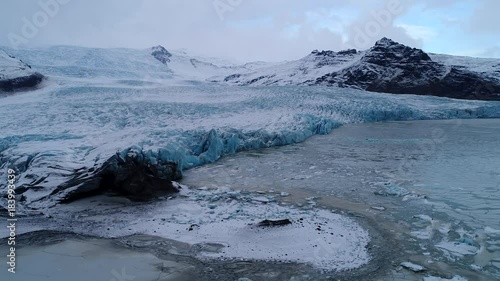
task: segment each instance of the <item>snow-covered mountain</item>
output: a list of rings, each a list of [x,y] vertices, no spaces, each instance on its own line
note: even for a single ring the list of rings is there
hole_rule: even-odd
[[[0,50],[0,91],[12,91],[24,88],[31,88],[36,86],[43,80],[43,76],[39,73],[35,72],[31,69],[31,66],[18,59],[2,50]]]
[[[253,85],[317,85],[345,87],[377,92],[442,96],[463,99],[500,100],[500,59],[481,59],[440,55],[434,55],[430,56],[421,50],[400,44],[387,38],[377,41],[373,47],[365,51],[348,50],[336,52],[330,51],[315,51],[301,59],[269,67],[260,68],[245,72],[237,72],[224,77],[219,77],[210,81],[244,86]]]
[[[437,62],[448,66],[471,71],[481,74],[494,79],[500,80],[500,59],[484,58],[475,58],[463,56],[455,56],[451,55],[428,53],[432,60]]]
[[[363,90],[377,92],[442,96],[463,99],[492,100],[500,100],[500,59],[485,59],[434,54],[428,54],[420,50],[403,45],[384,37],[370,49],[362,51],[351,49],[337,52],[314,50],[302,59],[278,63],[252,62],[243,64],[230,62],[226,60],[192,55],[184,50],[168,50],[162,46],[155,46],[149,49],[138,50],[124,49],[107,49],[61,46],[23,50],[12,50],[7,48],[7,51],[28,62],[39,72],[50,78],[61,83],[69,73],[54,72],[72,67],[72,77],[82,80],[99,78],[106,83],[112,83],[117,79],[125,83],[141,86],[160,84],[187,84],[208,82],[228,85],[249,86],[281,86],[290,85],[313,86],[330,86]],[[41,81],[41,75],[31,70],[29,66],[2,52],[0,58],[7,67],[0,69],[0,87],[9,90],[15,87],[35,85]],[[9,79],[17,75],[24,78]],[[38,60],[47,57],[47,62]]]
[[[159,61],[168,67],[169,71],[172,71],[175,77],[188,80],[198,80],[203,81],[210,80],[214,77],[223,77],[236,72],[244,72],[251,71],[255,69],[259,69],[270,64],[263,62],[257,62],[240,65],[222,60],[213,58],[205,58],[191,55],[182,50],[175,50],[169,51],[162,46],[158,45],[151,48],[151,55]]]
[[[361,59],[363,53],[352,49],[338,52],[328,51],[315,51],[303,58],[295,61],[284,62],[280,64],[256,68],[249,72],[235,73],[229,76],[215,78],[210,81],[215,82],[223,82],[229,84],[246,86],[249,85],[255,86],[270,85],[276,85],[280,86],[289,85],[309,85],[319,77],[341,70],[352,65]]]

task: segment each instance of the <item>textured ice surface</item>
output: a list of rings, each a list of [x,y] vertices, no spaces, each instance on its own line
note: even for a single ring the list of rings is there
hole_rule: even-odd
[[[151,57],[147,51],[122,49],[100,50],[81,48],[55,47],[36,51],[18,50],[16,54],[49,77],[50,86],[25,94],[0,99],[0,112],[4,113],[0,121],[0,178],[5,178],[6,167],[15,167],[18,172],[18,194],[23,193],[27,203],[38,208],[67,191],[55,189],[79,171],[98,168],[115,153],[136,145],[149,153],[152,163],[159,160],[175,161],[184,169],[215,161],[223,155],[239,151],[301,142],[315,134],[325,134],[342,124],[400,120],[500,117],[500,102],[459,101],[443,98],[371,93],[347,89],[312,87],[283,87],[247,88],[209,85],[198,82],[183,86],[171,76],[165,66]],[[1,182],[2,194],[7,187]]]

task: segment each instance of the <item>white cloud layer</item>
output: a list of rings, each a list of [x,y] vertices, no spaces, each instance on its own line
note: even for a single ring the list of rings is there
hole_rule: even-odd
[[[237,58],[244,61],[253,60],[279,60],[300,58],[314,49],[340,50],[349,47],[365,49],[384,36],[414,47],[424,47],[427,40],[440,35],[431,27],[401,22],[416,5],[423,5],[425,9],[441,9],[461,1],[450,1],[382,0],[363,1],[333,0],[303,1],[277,0],[172,0],[168,1],[156,0],[38,0],[34,1],[1,1],[0,6],[0,45],[36,46],[41,45],[76,45],[96,47],[121,47],[144,48],[159,44],[171,49],[186,48],[200,54]],[[478,0],[478,7],[464,31],[464,35],[476,32],[491,33],[498,37],[500,25],[495,24],[500,1],[490,0]],[[495,46],[484,46],[485,50]]]

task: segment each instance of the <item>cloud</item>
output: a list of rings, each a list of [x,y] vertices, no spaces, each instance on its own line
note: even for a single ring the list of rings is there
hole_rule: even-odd
[[[498,19],[498,11],[500,11],[500,1],[496,0],[482,0],[481,2],[482,4],[475,12],[469,22],[470,29],[474,32],[483,33],[488,33],[493,35],[497,38],[500,38],[500,25]]]
[[[37,34],[27,42],[27,46],[50,45],[77,45],[93,47],[117,47],[146,48],[160,43],[169,49],[186,48],[200,54],[237,58],[242,61],[257,60],[280,60],[301,58],[314,49],[340,50],[349,47],[365,49],[384,36],[414,47],[422,47],[426,41],[439,36],[431,27],[409,22],[397,21],[413,11],[411,7],[422,6],[429,10],[451,6],[457,1],[375,0],[369,1],[337,0],[298,1],[284,0],[171,0],[167,1],[159,0],[64,0],[70,2],[62,7]],[[9,45],[8,34],[13,33],[19,34],[23,26],[22,17],[30,18],[41,9],[37,1],[3,1],[0,5],[0,45]],[[470,24],[472,29],[480,29],[485,33],[498,31],[499,25],[492,23],[498,2],[493,0],[476,0],[484,4],[477,12],[477,17],[486,16],[482,21]],[[450,13],[447,18],[458,18],[466,20]],[[39,0],[45,2],[63,0]]]
[[[482,52],[478,54],[479,56],[486,57],[500,57],[500,46],[495,46],[488,48]]]
[[[416,40],[420,40],[424,41],[429,40],[437,36],[438,34],[435,30],[429,27],[425,26],[414,25],[404,24],[398,24],[397,27],[400,27],[404,29],[408,35],[410,37]]]

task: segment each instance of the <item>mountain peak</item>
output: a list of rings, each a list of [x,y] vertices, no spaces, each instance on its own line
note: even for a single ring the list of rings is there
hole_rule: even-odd
[[[155,46],[154,45],[151,49],[152,51],[151,55],[164,64],[166,64],[171,61],[170,60],[169,58],[173,55],[172,54],[166,50],[163,46],[159,45]]]
[[[377,64],[382,64],[387,65],[395,63],[420,63],[433,61],[423,50],[415,48],[410,47],[406,45],[396,42],[388,38],[384,37],[377,41],[373,47],[368,50],[363,60],[369,62]]]
[[[392,39],[385,37],[383,37],[375,43],[375,46],[386,46],[395,45],[399,45],[399,43],[392,40]]]
[[[357,54],[357,50],[355,49],[349,49],[343,50],[336,52],[329,50],[324,50],[320,51],[316,49],[311,52],[311,54],[318,56],[324,56],[333,57],[337,55],[353,55]]]
[[[151,47],[152,51],[156,51],[168,53],[170,54],[166,49],[166,48],[161,45],[159,45]]]
[[[325,51],[325,50],[320,51],[316,49],[311,52],[311,54],[318,56],[327,56],[334,57],[336,53],[334,51],[328,50]]]

